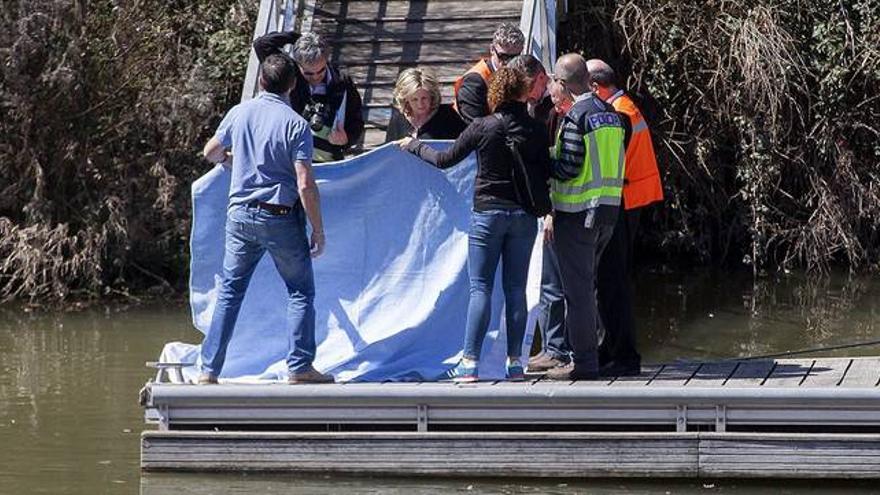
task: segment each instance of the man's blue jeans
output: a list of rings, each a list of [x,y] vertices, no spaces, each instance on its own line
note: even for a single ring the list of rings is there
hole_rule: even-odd
[[[549,242],[543,242],[541,285],[537,321],[542,337],[542,352],[550,357],[567,362],[570,358],[570,349],[567,339],[565,324],[565,301],[558,260],[553,243]]]
[[[305,213],[299,205],[286,215],[274,215],[256,206],[233,205],[227,214],[222,280],[210,326],[201,347],[202,371],[219,377],[225,360],[227,347],[235,325],[244,295],[255,268],[264,253],[268,251],[286,286],[288,294],[287,317],[290,347],[287,362],[290,371],[294,372],[309,368],[314,358],[316,345],[315,340],[314,280],[309,245],[305,229]]]
[[[479,360],[483,341],[487,332],[491,315],[491,296],[499,259],[502,263],[502,283],[505,299],[507,338],[507,356],[515,358],[520,358],[527,317],[527,308],[525,292],[530,256],[537,232],[537,219],[520,209],[514,210],[494,210],[472,213],[469,235],[468,268],[470,283],[470,292],[464,350],[464,358]]]

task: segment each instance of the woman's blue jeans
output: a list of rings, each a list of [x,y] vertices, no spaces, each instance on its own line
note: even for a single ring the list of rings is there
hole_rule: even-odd
[[[494,210],[472,213],[469,235],[468,268],[470,284],[470,294],[463,356],[468,359],[479,360],[483,341],[487,332],[491,316],[491,297],[499,259],[502,263],[502,283],[505,301],[507,336],[507,356],[515,358],[520,358],[527,317],[527,310],[525,290],[531,253],[537,233],[537,219],[520,209],[514,210]]]

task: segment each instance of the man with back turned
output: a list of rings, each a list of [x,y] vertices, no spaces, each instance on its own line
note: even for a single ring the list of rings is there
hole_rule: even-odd
[[[270,55],[261,62],[259,81],[262,92],[256,97],[231,108],[204,149],[205,158],[216,163],[226,162],[230,149],[232,154],[231,179],[227,215],[222,280],[210,326],[202,343],[200,384],[218,383],[242,301],[255,268],[264,253],[268,251],[288,291],[287,320],[290,343],[287,359],[289,383],[324,383],[333,381],[333,377],[319,372],[312,367],[316,347],[315,338],[314,281],[311,258],[321,254],[325,243],[318,190],[311,169],[313,142],[308,123],[291,108],[287,95],[296,83],[296,68],[289,58],[279,55]],[[306,232],[306,217],[312,228],[310,237]]]
[[[602,375],[613,376],[638,375],[640,371],[641,357],[638,351],[630,283],[632,276],[632,261],[633,245],[639,221],[640,212],[647,206],[663,199],[662,185],[648,125],[639,108],[625,91],[617,87],[615,71],[606,63],[598,59],[592,59],[587,61],[592,91],[599,97],[628,118],[632,127],[632,135],[626,147],[626,164],[622,209],[607,250],[598,268],[598,299],[600,320],[605,330],[603,339],[599,347],[601,369]]]

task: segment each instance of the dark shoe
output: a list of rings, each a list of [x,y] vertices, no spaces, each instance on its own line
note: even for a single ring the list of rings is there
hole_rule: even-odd
[[[531,373],[545,372],[545,371],[568,365],[569,361],[549,355],[545,355],[542,359],[532,362],[532,360],[529,361],[528,370]]]
[[[641,374],[640,366],[636,365],[629,365],[619,364],[613,361],[606,364],[599,369],[599,376],[604,377],[616,377],[637,376]]]
[[[203,385],[218,384],[218,379],[214,374],[202,372],[199,376],[196,383],[199,385]]]
[[[333,376],[329,374],[324,374],[319,372],[311,366],[309,367],[297,372],[289,372],[288,384],[315,384],[334,383],[335,380]]]
[[[562,381],[597,380],[599,377],[598,371],[585,371],[581,369],[577,369],[573,364],[567,364],[549,370],[545,375],[545,379],[549,380]]]

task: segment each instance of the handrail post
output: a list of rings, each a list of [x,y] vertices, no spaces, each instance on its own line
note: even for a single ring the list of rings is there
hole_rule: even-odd
[[[259,67],[259,61],[250,46],[248,47],[249,55],[248,64],[243,84],[241,96],[241,101],[247,100],[253,97],[256,91],[257,78]],[[275,0],[261,0],[253,40],[269,32],[270,23],[272,22],[272,14],[275,13]]]
[[[520,27],[526,36],[526,51],[539,59],[546,69],[551,69],[556,57],[556,48],[557,0],[525,0],[522,7]]]

